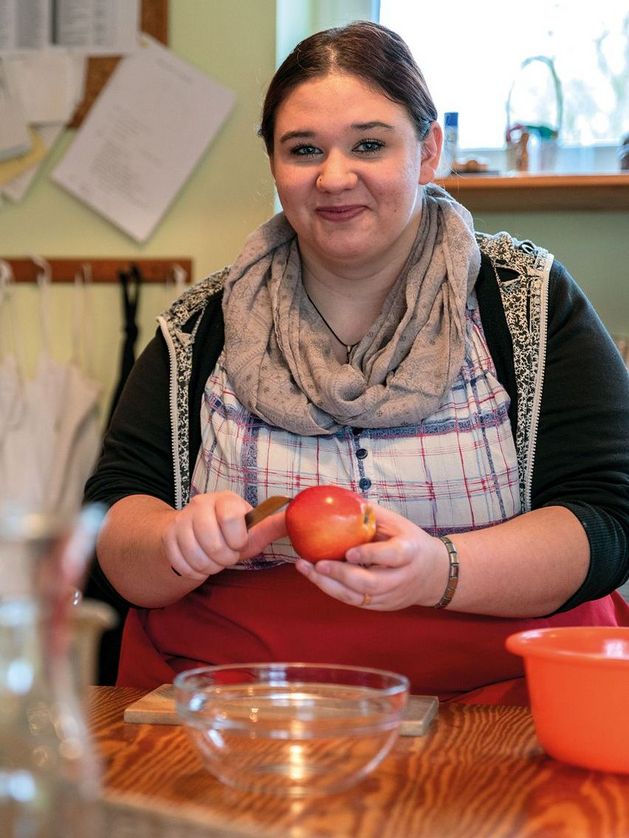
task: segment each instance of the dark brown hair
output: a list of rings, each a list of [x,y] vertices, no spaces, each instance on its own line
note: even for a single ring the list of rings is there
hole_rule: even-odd
[[[437,111],[423,76],[404,40],[397,33],[379,24],[363,20],[348,25],[319,32],[300,42],[279,67],[269,85],[263,107],[261,124],[258,133],[263,138],[268,154],[272,156],[276,113],[280,105],[299,84],[334,71],[345,72],[359,77],[369,85],[378,89],[391,100],[405,107],[414,125],[419,139],[423,140],[437,117]]]

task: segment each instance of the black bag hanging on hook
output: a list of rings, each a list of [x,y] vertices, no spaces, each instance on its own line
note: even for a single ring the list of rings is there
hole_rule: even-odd
[[[123,628],[128,608],[100,572],[95,575],[93,568],[85,586],[84,595],[88,598],[102,601],[113,607],[118,618],[117,625],[103,633],[99,650],[97,684],[102,685],[114,685],[116,681]],[[119,271],[118,276],[122,292],[123,340],[120,362],[119,378],[112,399],[107,424],[109,424],[127,379],[135,361],[138,333],[137,314],[143,277],[137,265],[132,264],[128,270]]]
[[[128,271],[119,271],[118,276],[122,293],[122,307],[124,328],[123,332],[124,336],[120,364],[119,379],[113,394],[107,424],[109,424],[127,379],[136,359],[136,345],[139,331],[137,321],[137,314],[140,297],[140,292],[143,278],[138,265],[132,264]]]

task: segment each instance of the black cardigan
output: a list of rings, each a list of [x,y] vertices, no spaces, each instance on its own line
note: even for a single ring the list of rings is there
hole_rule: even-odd
[[[532,486],[532,508],[558,504],[570,508],[584,526],[590,543],[590,567],[582,587],[558,610],[567,610],[583,602],[602,597],[624,583],[629,576],[629,376],[620,355],[586,297],[562,265],[555,261],[550,273],[548,339],[545,376]],[[136,363],[113,418],[98,466],[86,486],[85,500],[103,502],[109,505],[130,494],[150,494],[174,505],[168,382],[169,360],[166,344],[159,330]],[[517,396],[512,344],[495,275],[488,258],[483,255],[476,289],[483,327],[498,378],[511,397],[509,416],[514,429],[517,412]],[[200,408],[204,387],[223,347],[222,294],[211,296],[195,332],[192,375],[190,382],[190,463],[194,463],[201,443]],[[107,599],[122,604],[96,562],[91,582]],[[504,270],[499,272],[501,280],[511,279]]]

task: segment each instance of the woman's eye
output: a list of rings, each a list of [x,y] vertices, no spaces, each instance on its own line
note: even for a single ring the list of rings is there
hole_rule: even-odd
[[[354,151],[365,153],[369,154],[377,152],[384,148],[384,143],[378,140],[363,140],[354,147]]]
[[[311,145],[300,145],[291,149],[291,154],[295,156],[313,156],[320,153],[319,149]]]

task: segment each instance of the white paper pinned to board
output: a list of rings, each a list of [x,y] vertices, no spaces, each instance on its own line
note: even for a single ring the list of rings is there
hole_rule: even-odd
[[[130,53],[136,49],[140,18],[140,0],[37,0],[0,0],[0,52],[44,50],[50,47],[66,47],[79,54],[102,55],[118,55]]]
[[[147,240],[227,117],[236,95],[147,36],[143,36],[144,47],[122,60],[88,114],[67,153],[51,175],[54,181],[139,242]]]

